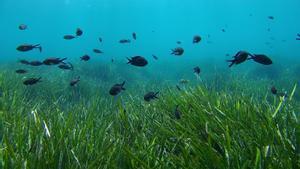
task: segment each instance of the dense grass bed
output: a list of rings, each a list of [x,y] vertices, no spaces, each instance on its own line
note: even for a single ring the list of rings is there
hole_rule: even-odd
[[[160,87],[160,99],[149,103],[143,101],[142,96],[129,89],[116,98],[108,96],[107,92],[109,85],[100,86],[84,83],[74,88],[61,86],[68,86],[67,82],[50,83],[49,80],[35,86],[27,87],[23,86],[20,79],[9,73],[5,72],[0,75],[0,84],[3,92],[0,101],[0,168],[59,168],[108,168],[226,168],[230,169],[235,168],[300,168],[300,126],[299,119],[300,103],[294,98],[297,93],[297,86],[290,86],[289,96],[284,100],[270,94],[268,90],[262,90],[262,81],[252,82],[251,87],[240,80],[232,81],[231,87],[225,86],[220,89],[201,83],[191,86],[179,91],[172,87]],[[174,111],[176,105],[180,105],[181,119],[176,118]]]

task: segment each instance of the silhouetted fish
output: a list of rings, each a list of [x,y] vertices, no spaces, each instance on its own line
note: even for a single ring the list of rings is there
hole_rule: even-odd
[[[133,31],[132,36],[135,41],[137,38],[137,36],[135,32],[134,33]]]
[[[109,94],[113,96],[115,96],[119,94],[122,90],[127,90],[124,88],[125,82],[126,81],[122,82],[124,83],[118,84],[113,85],[109,91]]]
[[[30,62],[26,60],[20,60],[18,61],[22,64],[28,65]]]
[[[156,55],[152,55],[152,57],[156,60],[158,60],[158,57]]]
[[[29,62],[29,65],[34,66],[39,66],[43,65],[43,62],[39,61],[33,61]]]
[[[198,35],[195,35],[193,38],[193,43],[199,43],[200,42],[202,38]]]
[[[158,99],[157,95],[158,95],[159,92],[154,93],[156,92],[148,92],[148,93],[144,95],[144,100],[148,102],[154,99]]]
[[[70,86],[75,86],[80,80],[80,76],[79,76],[75,78],[70,81]]]
[[[297,34],[297,36],[296,40],[300,40],[300,34]]]
[[[182,55],[184,53],[184,49],[182,47],[179,47],[172,49],[172,53],[170,54],[179,56]]]
[[[26,30],[27,29],[27,25],[23,24],[20,24],[18,28],[20,29],[18,30]]]
[[[144,57],[140,56],[133,56],[135,57],[127,58],[128,59],[128,63],[126,64],[130,64],[136,66],[142,67],[147,65],[148,63],[148,62]]]
[[[79,28],[77,28],[76,32],[76,36],[81,36],[83,33],[83,31]]]
[[[201,71],[200,67],[198,66],[194,68],[193,69],[195,74],[199,75]]]
[[[260,54],[253,54],[255,55],[251,55],[251,58],[249,58],[256,62],[262,64],[266,65],[270,65],[272,64],[272,60],[268,57],[266,55]]]
[[[63,61],[67,59],[68,58],[60,58],[50,57],[52,58],[48,58],[43,61],[44,64],[47,65],[56,65],[61,63],[65,63]]]
[[[179,105],[176,105],[174,112],[174,115],[177,120],[181,119],[181,114],[182,114],[180,110],[179,112]]]
[[[181,44],[181,41],[178,41],[175,43],[180,44]]]
[[[124,43],[128,43],[132,42],[128,39],[122,39],[118,42],[124,44]]]
[[[181,87],[180,89],[179,85],[176,85],[177,90],[180,91],[181,91]]]
[[[33,85],[39,82],[41,82],[41,77],[37,78],[28,78],[23,81],[23,84],[27,86],[29,85]]]
[[[100,54],[103,53],[101,50],[97,49],[93,49],[93,52],[96,53]]]
[[[226,30],[225,29],[221,29],[222,32],[226,32]]]
[[[63,38],[66,40],[71,40],[75,38],[75,36],[71,35],[65,35]]]
[[[73,65],[69,62],[67,63],[63,63],[58,66],[58,68],[66,70],[73,70]]]
[[[273,20],[274,20],[274,16],[268,16],[268,19]]]
[[[14,71],[19,74],[23,74],[27,73],[27,70],[21,69],[17,69],[19,70]]]
[[[271,93],[275,95],[277,94],[277,90],[274,85],[273,87],[272,85],[271,89]]]
[[[101,44],[102,42],[102,38],[100,36],[98,39]]]
[[[41,48],[40,44],[34,45],[27,44],[23,44],[23,45],[18,46],[16,49],[21,52],[25,52],[35,49],[39,49],[40,52],[42,52],[42,46]]]
[[[86,55],[85,55],[81,57],[80,56],[81,60],[86,61],[90,60],[90,56]]]
[[[235,63],[236,65],[242,63],[247,60],[247,59],[250,54],[248,52],[244,51],[240,51],[232,58],[235,58],[231,60],[227,60],[227,62],[231,62],[232,63],[228,66],[230,67],[234,65]]]

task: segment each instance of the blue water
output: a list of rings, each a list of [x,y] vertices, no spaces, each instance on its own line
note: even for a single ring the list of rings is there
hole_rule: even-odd
[[[295,40],[296,34],[300,32],[299,11],[300,0],[185,0],[160,1],[150,0],[20,0],[16,1],[8,0],[1,0],[0,4],[1,36],[0,52],[3,63],[7,61],[14,62],[18,59],[43,59],[50,56],[65,57],[72,61],[78,61],[80,56],[88,54],[95,58],[92,63],[98,64],[96,62],[109,63],[112,58],[120,62],[126,63],[126,57],[141,55],[151,60],[147,70],[151,72],[154,68],[160,69],[166,73],[189,71],[194,66],[198,65],[212,69],[216,67],[227,68],[226,59],[230,59],[238,50],[245,50],[255,53],[264,53],[272,58],[275,66],[280,64],[286,67],[299,62],[300,42]],[[22,53],[15,50],[17,46],[24,43],[43,45],[43,52],[39,54],[38,50]],[[66,42],[62,37],[66,34],[73,34],[78,27],[84,31],[83,37]],[[170,49],[178,46],[182,46],[185,50],[184,55],[179,57],[170,55]],[[131,39],[131,32],[136,32],[138,39],[130,44],[118,44],[119,39]],[[192,44],[193,35],[200,35],[203,40],[198,44]],[[103,56],[98,56],[92,52],[92,48],[98,48],[104,51]],[[249,62],[240,66],[241,70],[257,64]],[[20,24],[28,24],[28,29],[24,31],[17,29]],[[159,57],[159,62],[154,61],[151,56],[153,53]],[[98,37],[103,38],[103,43],[99,43]],[[181,45],[177,45],[175,41],[182,41]],[[268,19],[268,16],[274,16],[274,20]]]

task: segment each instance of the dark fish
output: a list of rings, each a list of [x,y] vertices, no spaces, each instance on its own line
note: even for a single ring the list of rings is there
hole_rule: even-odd
[[[266,55],[260,54],[254,54],[253,56],[252,54],[250,59],[254,59],[252,60],[254,61],[261,64],[266,65],[270,65],[272,64],[272,60],[268,57]]]
[[[196,73],[198,76],[200,74],[201,70],[199,66],[198,66],[194,68],[193,67],[194,73]]]
[[[202,39],[199,35],[195,35],[193,38],[193,43],[199,43]]]
[[[172,53],[170,54],[179,56],[182,55],[184,53],[184,49],[180,47],[179,47],[172,49]]]
[[[75,78],[70,81],[70,86],[75,86],[80,80],[80,76],[79,76]]]
[[[83,33],[83,31],[79,28],[77,28],[76,32],[76,36],[81,36]]]
[[[90,60],[90,56],[86,55],[85,55],[81,57],[80,56],[81,60],[86,61]]]
[[[136,66],[142,67],[147,65],[148,63],[148,62],[144,57],[140,56],[133,56],[135,57],[127,58],[128,59],[128,63],[126,64],[130,64]]]
[[[73,70],[73,66],[69,61],[68,63],[64,64],[66,63],[63,63],[57,67],[61,68],[59,69],[69,70]]]
[[[102,38],[100,36],[98,39],[101,44],[102,42]]]
[[[159,99],[158,98],[157,96],[159,92],[154,93],[156,92],[148,92],[148,93],[144,95],[144,100],[148,102],[155,99]]]
[[[114,61],[114,59],[111,59],[112,64]]]
[[[19,60],[20,63],[23,64],[27,65],[31,63],[30,62],[26,60]]]
[[[269,28],[266,30],[269,32],[272,30]]]
[[[134,33],[133,31],[132,36],[135,41],[137,38],[137,36],[135,32]]]
[[[298,32],[296,40],[300,40],[300,34]]]
[[[174,111],[174,114],[175,118],[179,120],[180,118],[181,120],[181,113],[182,115],[181,111],[179,111],[178,107],[179,109],[179,105],[176,105],[176,107]]]
[[[93,49],[93,52],[96,53],[100,54],[103,53],[101,50],[97,49]]]
[[[274,20],[274,16],[268,16],[268,19],[273,20]]]
[[[177,90],[180,91],[181,91],[181,87],[180,89],[179,85],[176,85]]]
[[[240,51],[232,58],[235,58],[231,60],[227,60],[227,62],[231,62],[232,63],[228,66],[230,67],[234,65],[235,63],[236,65],[242,63],[247,60],[247,59],[250,54],[248,52],[244,51]]]
[[[19,74],[23,74],[27,73],[27,70],[21,69],[17,69],[19,70],[14,71]]]
[[[231,55],[227,53],[225,56],[229,56]]]
[[[156,55],[152,55],[152,57],[156,60],[158,60],[158,57]]]
[[[181,41],[178,41],[175,43],[180,44],[181,44]]]
[[[41,48],[40,44],[34,45],[23,44],[23,45],[18,46],[16,49],[21,52],[25,52],[35,49],[39,49],[40,52],[42,52],[42,46]]]
[[[41,77],[37,78],[28,78],[23,81],[23,84],[27,86],[29,85],[33,85],[39,82],[41,82]]]
[[[124,88],[125,82],[126,81],[122,82],[124,83],[118,84],[113,85],[109,91],[109,94],[113,96],[115,96],[119,94],[122,90],[127,90]]]
[[[43,61],[44,64],[47,65],[56,65],[61,63],[65,63],[63,61],[67,59],[68,58],[60,58],[50,57],[52,58],[48,58]]]
[[[132,42],[128,39],[122,39],[118,42],[124,44],[124,43],[128,43]]]
[[[274,85],[273,87],[272,85],[271,92],[274,96],[275,95],[277,94],[277,90]]]
[[[221,29],[222,32],[226,32],[226,30],[225,29]]]
[[[29,62],[29,65],[34,66],[40,66],[44,64],[43,62],[39,61],[33,61]]]
[[[66,40],[71,40],[75,38],[75,36],[71,35],[65,35],[63,38]]]
[[[27,29],[27,25],[23,24],[20,24],[18,28],[20,29],[18,30],[26,30]]]

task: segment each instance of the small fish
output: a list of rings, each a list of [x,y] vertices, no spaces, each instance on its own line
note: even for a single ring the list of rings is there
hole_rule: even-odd
[[[26,30],[27,29],[27,25],[23,24],[21,24],[18,26],[19,30]]]
[[[24,74],[28,72],[28,71],[23,69],[19,69],[15,71],[16,73],[20,74]]]
[[[271,89],[271,93],[274,95],[277,95],[277,90],[274,85],[273,87],[272,85]]]
[[[179,83],[180,82],[182,84],[188,84],[189,82],[189,80],[185,79],[180,79]]]
[[[83,31],[79,28],[77,28],[76,31],[76,36],[81,36],[83,33]]]
[[[152,57],[156,60],[158,60],[158,57],[156,55],[152,55]]]
[[[118,42],[124,44],[124,43],[128,43],[132,42],[128,39],[122,39]]]
[[[119,94],[122,90],[127,90],[124,88],[125,82],[126,81],[122,82],[124,83],[118,84],[113,85],[109,91],[109,94],[113,96],[115,96]]]
[[[23,84],[27,86],[29,85],[33,85],[39,82],[41,82],[41,77],[37,78],[28,78],[23,81]]]
[[[174,115],[177,120],[181,119],[181,114],[182,114],[180,110],[179,109],[179,105],[176,105],[174,112]]]
[[[226,32],[226,30],[225,29],[221,29],[222,32]]]
[[[63,38],[66,40],[71,40],[75,38],[75,36],[71,35],[65,35]]]
[[[70,81],[70,86],[75,86],[80,80],[80,76],[79,76],[75,78]]]
[[[98,39],[101,44],[102,42],[102,38],[100,36]]]
[[[73,70],[73,65],[69,62],[65,64],[65,63],[60,64],[58,67],[58,68],[66,70]]]
[[[184,49],[180,47],[175,47],[177,48],[172,49],[172,53],[170,54],[180,56],[184,53]]]
[[[86,55],[83,56],[79,58],[83,61],[87,61],[90,60],[90,56]]]
[[[68,58],[62,58],[50,57],[52,58],[48,58],[43,61],[44,64],[47,65],[56,65],[62,63],[64,64],[64,62],[62,62]]]
[[[137,36],[135,32],[134,33],[133,31],[132,36],[135,41],[137,38]]]
[[[181,44],[181,41],[178,41],[175,43],[180,44]]]
[[[268,19],[273,20],[275,19],[274,16],[268,16]]]
[[[181,87],[180,89],[179,85],[176,85],[177,90],[180,91],[181,91]]]
[[[27,65],[31,63],[30,62],[26,60],[19,60],[19,63]]]
[[[140,56],[133,56],[135,57],[127,58],[128,59],[128,63],[126,64],[130,64],[136,66],[143,67],[147,65],[148,63],[148,62],[144,57]]]
[[[198,75],[200,75],[201,70],[199,66],[198,66],[194,68],[193,69],[194,73]]]
[[[253,54],[255,55],[251,55],[251,58],[249,58],[256,62],[264,65],[271,65],[273,63],[271,59],[267,56],[262,54]]]
[[[227,60],[227,62],[231,62],[232,63],[228,66],[230,67],[234,65],[235,63],[236,65],[242,63],[247,60],[247,59],[250,54],[251,53],[249,53],[245,51],[239,51],[233,58],[232,60]]]
[[[44,64],[43,62],[39,61],[33,61],[29,62],[29,65],[34,66],[40,66]]]
[[[300,34],[298,32],[296,39],[296,40],[300,40]]]
[[[193,38],[193,43],[199,43],[202,39],[199,35],[195,35]]]
[[[112,64],[114,61],[114,59],[111,59]]]
[[[39,49],[40,52],[42,52],[42,46],[41,48],[40,44],[34,45],[27,44],[23,44],[23,45],[18,46],[16,49],[21,52],[25,52],[35,49]]]
[[[144,95],[144,100],[148,102],[155,99],[159,99],[158,98],[157,96],[159,92],[154,93],[156,92],[148,92],[148,93]]]
[[[97,49],[93,49],[93,52],[99,54],[103,53],[101,50]]]
[[[226,55],[225,53],[225,56],[229,56],[231,55],[227,53]]]
[[[272,30],[269,28],[266,30],[269,32]]]

